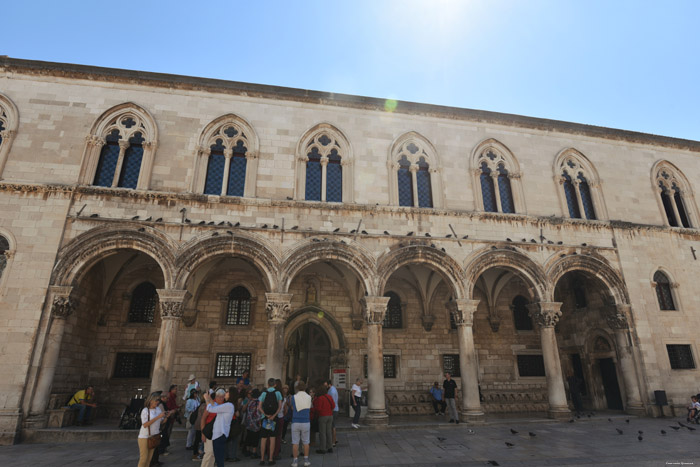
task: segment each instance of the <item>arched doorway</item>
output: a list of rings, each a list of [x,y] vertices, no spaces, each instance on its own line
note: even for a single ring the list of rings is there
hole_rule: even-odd
[[[331,346],[329,337],[322,327],[312,322],[307,322],[294,330],[288,339],[287,350],[289,358],[287,370],[287,378],[294,380],[297,375],[301,375],[302,380],[313,386],[321,385],[324,380],[329,379],[331,358]]]

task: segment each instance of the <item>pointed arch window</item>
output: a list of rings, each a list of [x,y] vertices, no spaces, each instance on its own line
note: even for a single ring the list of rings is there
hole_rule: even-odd
[[[413,195],[412,176],[410,170],[409,171],[411,163],[405,155],[398,161],[398,170],[397,174],[398,178],[399,206],[414,206]]]
[[[19,119],[18,110],[14,103],[8,98],[0,93],[0,178],[2,177],[3,171],[9,154],[10,148],[17,132]]]
[[[498,212],[497,203],[493,178],[491,175],[492,171],[486,162],[482,162],[481,167],[480,181],[482,193],[484,211],[489,212]]]
[[[429,208],[433,207],[432,196],[432,191],[430,178],[429,165],[423,156],[418,161],[418,169],[416,175],[416,181],[418,196],[418,201],[419,207],[424,207]]]
[[[599,178],[593,165],[583,154],[573,148],[569,148],[559,153],[554,163],[555,179],[559,185],[559,194],[563,212],[568,214],[568,218],[586,219],[590,220],[605,219],[607,215],[601,192]]]
[[[10,247],[8,239],[0,235],[0,282],[4,272],[7,266],[8,260],[7,256],[10,250]]]
[[[384,296],[390,298],[387,307],[385,318],[383,324],[383,328],[394,329],[403,328],[402,317],[402,306],[400,297],[394,292],[387,292]]]
[[[508,176],[508,172],[503,163],[498,165],[498,166],[498,178],[497,176],[501,204],[502,212],[507,213],[515,213],[513,198],[510,180]]]
[[[305,162],[304,193],[304,199],[310,201],[333,202],[343,202],[343,195],[345,191],[343,187],[343,172],[345,144],[332,130],[316,132],[305,144],[303,162]]]
[[[488,212],[515,213],[523,211],[521,188],[519,184],[520,175],[517,161],[506,147],[495,140],[491,139],[481,143],[472,154],[472,165],[475,176],[475,184],[477,188],[476,201],[476,209]]]
[[[230,292],[228,298],[228,304],[226,310],[225,324],[233,326],[246,326],[250,324],[251,306],[251,294],[244,286],[236,286]]]
[[[692,201],[692,193],[686,180],[681,173],[669,164],[661,162],[655,170],[655,185],[658,187],[657,192],[664,212],[667,225],[674,227],[679,227],[692,228],[694,223],[691,219],[695,217],[692,213],[693,202]]]
[[[153,323],[156,307],[159,301],[155,286],[149,282],[145,282],[138,285],[131,294],[131,299],[128,317],[128,322],[135,323]]]
[[[517,331],[531,331],[534,329],[532,321],[529,315],[528,308],[529,301],[524,297],[518,294],[513,300],[511,307],[513,312],[513,318],[514,326]]]
[[[442,201],[440,197],[439,179],[436,167],[436,157],[430,144],[417,134],[411,133],[399,138],[392,149],[389,164],[391,176],[390,182],[391,190],[391,202],[401,206],[429,208],[442,206]]]
[[[562,173],[562,182],[567,204],[570,219],[571,218],[581,218],[581,215],[579,207],[575,188],[571,178],[568,173]]]
[[[209,139],[210,144],[206,152],[207,162],[203,193],[208,195],[227,196],[244,196],[245,190],[248,161],[247,157],[249,141],[244,128],[234,122],[226,122],[210,132]]]
[[[653,279],[655,284],[656,292],[660,310],[675,310],[677,309],[674,302],[671,283],[667,276],[661,271],[657,271],[654,275]]]

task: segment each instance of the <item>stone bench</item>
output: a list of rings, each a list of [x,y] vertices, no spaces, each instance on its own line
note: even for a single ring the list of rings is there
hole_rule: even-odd
[[[386,404],[389,415],[429,415],[434,414],[431,395],[427,390],[423,391],[417,390],[409,391],[386,391]],[[457,409],[460,410],[461,401],[456,399]]]
[[[72,395],[68,393],[55,393],[50,395],[49,404],[47,410],[48,420],[47,427],[59,428],[74,425],[77,413],[66,405],[66,403]]]

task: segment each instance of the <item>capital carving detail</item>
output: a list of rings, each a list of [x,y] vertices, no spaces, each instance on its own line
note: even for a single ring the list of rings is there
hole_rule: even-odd
[[[157,289],[161,313],[161,319],[180,319],[183,317],[185,309],[184,304],[187,299],[190,295],[187,290],[169,289]]]
[[[445,305],[447,309],[451,314],[457,326],[473,326],[473,317],[480,301],[478,300],[462,299],[458,299],[447,302]]]
[[[629,322],[628,318],[631,306],[627,304],[610,305],[604,314],[608,325],[611,329],[618,330],[622,330],[629,329]]]
[[[534,303],[528,306],[529,311],[529,315],[534,322],[539,326],[544,328],[553,327],[557,324],[561,316],[561,302],[537,302],[539,303]]]
[[[292,294],[270,293],[266,293],[266,312],[269,321],[286,321],[292,311],[291,302]]]
[[[385,319],[388,303],[390,299],[389,297],[365,296],[360,301],[365,321],[368,325],[381,325]]]
[[[73,312],[75,308],[75,304],[73,300],[68,296],[55,296],[52,303],[51,314],[54,318],[62,319],[66,319]]]

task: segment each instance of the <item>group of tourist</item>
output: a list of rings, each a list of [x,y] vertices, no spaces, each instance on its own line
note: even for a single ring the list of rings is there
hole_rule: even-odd
[[[140,454],[139,467],[161,465],[160,456],[168,454],[169,439],[174,424],[178,419],[180,410],[184,405],[184,418],[189,429],[185,448],[193,450],[192,460],[202,460],[202,467],[223,467],[226,461],[235,462],[240,460],[238,456],[260,458],[260,465],[274,465],[280,458],[280,451],[288,430],[291,426],[293,450],[293,467],[299,466],[299,443],[303,448],[303,466],[310,466],[309,455],[312,433],[319,432],[318,454],[332,453],[337,443],[336,424],[338,413],[338,392],[330,380],[315,388],[308,388],[299,376],[294,384],[294,394],[278,379],[270,378],[267,382],[267,388],[262,392],[251,384],[248,371],[236,380],[236,386],[227,388],[218,387],[215,381],[210,382],[208,391],[202,391],[194,375],[190,375],[183,397],[185,404],[177,405],[177,386],[173,385],[167,393],[154,392],[146,399],[145,406],[141,413],[141,428],[138,441]]]

